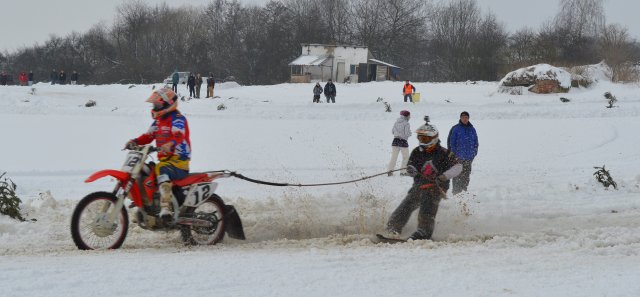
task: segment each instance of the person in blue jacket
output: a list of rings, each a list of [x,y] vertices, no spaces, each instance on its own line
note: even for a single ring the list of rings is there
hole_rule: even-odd
[[[463,111],[460,115],[459,123],[453,126],[450,131],[447,141],[447,146],[456,156],[463,166],[463,169],[460,175],[452,179],[452,194],[455,195],[463,191],[466,191],[470,181],[470,176],[472,168],[472,163],[478,152],[479,144],[477,133],[474,127],[469,120],[469,114],[467,111]]]

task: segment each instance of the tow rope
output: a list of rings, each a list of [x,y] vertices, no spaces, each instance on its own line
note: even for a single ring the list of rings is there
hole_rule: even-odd
[[[306,187],[318,186],[337,185],[350,183],[353,183],[366,180],[375,177],[388,174],[394,172],[404,170],[407,168],[401,168],[399,169],[393,170],[373,175],[363,177],[358,179],[346,181],[338,182],[325,183],[305,184],[278,183],[258,180],[246,177],[241,174],[234,172],[228,172],[229,175],[240,179],[259,184],[267,185],[272,186],[283,186]]]

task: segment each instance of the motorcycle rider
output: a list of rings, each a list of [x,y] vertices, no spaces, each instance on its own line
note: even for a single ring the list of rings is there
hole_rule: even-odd
[[[155,140],[158,148],[158,163],[155,167],[160,194],[160,204],[161,206],[160,217],[165,222],[172,220],[172,181],[181,179],[187,177],[189,173],[189,166],[191,149],[187,119],[177,110],[178,100],[177,94],[171,89],[167,88],[162,88],[152,92],[151,96],[145,101],[154,104],[151,113],[154,121],[147,132],[138,137],[127,142],[125,147],[129,147],[131,144],[140,145],[148,144]]]
[[[403,228],[416,208],[419,208],[417,230],[408,238],[415,240],[431,239],[434,229],[436,216],[440,200],[446,197],[446,192],[449,187],[449,179],[458,176],[462,170],[462,166],[452,152],[440,145],[439,134],[436,127],[428,123],[419,127],[416,132],[419,144],[410,154],[406,173],[414,178],[414,183],[403,200],[391,215],[387,223],[387,237],[398,239]]]

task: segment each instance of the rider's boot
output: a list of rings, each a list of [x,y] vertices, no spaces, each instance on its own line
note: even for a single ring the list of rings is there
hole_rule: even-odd
[[[159,216],[164,222],[170,222],[173,220],[172,199],[173,196],[172,191],[172,182],[164,182],[159,185],[160,195],[160,204],[161,208]]]

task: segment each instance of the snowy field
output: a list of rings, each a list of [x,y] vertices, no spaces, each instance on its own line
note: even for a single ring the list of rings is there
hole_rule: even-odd
[[[411,178],[383,176],[348,185],[304,188],[263,186],[232,178],[219,181],[218,195],[237,208],[245,226],[246,241],[228,239],[216,246],[184,247],[177,232],[149,232],[132,225],[122,249],[110,251],[77,251],[69,232],[70,216],[77,201],[90,192],[112,189],[114,181],[107,178],[87,185],[82,181],[95,170],[120,168],[126,153],[120,150],[126,141],[146,131],[151,122],[149,104],[144,102],[152,90],[152,85],[65,86],[38,84],[33,87],[0,86],[0,123],[2,134],[0,170],[17,184],[25,215],[38,221],[21,223],[0,216],[0,296],[494,296],[640,296],[640,87],[602,82],[588,89],[574,89],[568,94],[514,96],[498,93],[496,82],[460,83],[415,83],[423,101],[415,104],[402,102],[400,81],[343,85],[338,83],[336,104],[311,104],[313,84],[289,84],[243,87],[230,83],[218,85],[215,99],[196,99],[179,103],[179,109],[188,117],[193,150],[191,171],[228,169],[256,179],[292,183],[317,183],[343,181],[384,172],[390,155],[391,128],[401,109],[410,110],[412,131],[423,123],[422,116],[429,115],[444,140],[462,110],[468,111],[479,135],[480,149],[474,164],[469,192],[441,202],[433,241],[418,241],[392,245],[370,243],[369,236],[380,231],[411,185]],[[605,165],[620,187],[606,189],[593,178],[594,167]],[[610,90],[620,101],[610,110],[602,93]],[[402,232],[408,236],[416,227],[415,215]],[[394,112],[386,113],[379,97],[390,103]],[[94,108],[83,106],[89,99],[98,102]],[[560,96],[572,99],[567,103],[560,102]],[[418,141],[412,136],[410,146],[415,147]],[[228,109],[216,110],[221,103]]]

